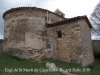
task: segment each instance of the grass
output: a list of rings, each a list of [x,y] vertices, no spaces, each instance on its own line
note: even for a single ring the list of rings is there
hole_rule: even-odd
[[[65,75],[60,72],[39,72],[41,71],[37,72],[38,69],[39,71],[39,69],[43,71],[42,69],[46,69],[44,70],[48,69],[45,67],[46,62],[51,62],[55,63],[57,67],[64,69],[62,70],[67,70],[73,72],[73,74],[82,75],[100,75],[100,61],[98,61],[96,60],[93,65],[86,67],[82,67],[78,65],[70,63],[68,63],[56,60],[49,60],[38,62],[37,62],[30,60],[22,59],[12,56],[8,54],[2,53],[0,53],[0,75]],[[34,71],[35,69],[35,73]]]

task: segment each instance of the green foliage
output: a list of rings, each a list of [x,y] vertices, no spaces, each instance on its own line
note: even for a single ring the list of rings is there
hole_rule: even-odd
[[[94,67],[94,65],[89,65],[88,67],[91,69],[95,68]]]
[[[96,42],[97,43],[93,42],[93,49],[95,58],[96,58],[100,59],[100,41]]]
[[[97,58],[100,59],[100,53],[96,51],[94,51],[94,55],[96,59]]]
[[[17,60],[17,61],[21,61],[22,59],[15,56],[11,56],[11,58]]]
[[[19,71],[17,72],[11,72],[11,74],[9,70],[9,72],[5,72],[5,68],[10,69],[48,69],[44,66],[46,66],[46,62],[50,62],[55,63],[57,67],[68,70],[69,72],[71,68],[71,72],[74,74],[81,75],[100,75],[100,70],[99,72],[100,68],[100,61],[93,62],[95,63],[92,65],[87,66],[89,67],[82,67],[76,64],[63,62],[61,61],[55,60],[49,59],[51,60],[46,60],[38,62],[33,61],[31,60],[21,59],[17,57],[9,55],[10,54],[0,53],[0,75],[65,75],[60,72],[24,72],[26,71],[22,72],[24,71],[20,72]],[[83,71],[73,71],[74,69],[77,70],[77,69],[81,69]]]

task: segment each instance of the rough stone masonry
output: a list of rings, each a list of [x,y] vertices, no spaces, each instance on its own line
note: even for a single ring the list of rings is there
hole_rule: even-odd
[[[80,16],[72,18],[65,18],[63,13],[58,9],[54,12],[44,9],[35,7],[21,7],[17,8],[13,8],[7,11],[3,14],[3,17],[5,21],[4,32],[4,46],[3,51],[10,54],[21,58],[25,58],[27,59],[31,58],[31,59],[39,61],[45,59],[50,59],[50,58],[67,62],[71,62],[79,64],[83,66],[86,66],[90,64],[94,61],[91,39],[91,34],[90,30],[92,27],[87,17],[85,16]]]

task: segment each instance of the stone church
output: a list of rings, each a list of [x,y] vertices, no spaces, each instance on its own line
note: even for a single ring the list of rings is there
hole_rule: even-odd
[[[65,14],[63,13],[58,9],[54,12],[44,9],[35,7],[19,7],[17,8],[13,8],[7,11],[3,14],[4,22],[5,26],[4,27],[4,46],[3,51],[10,54],[21,58],[32,59],[38,61],[46,59],[51,59],[59,60],[67,62],[75,63],[79,64],[83,66],[86,66],[92,63],[94,60],[92,45],[91,40],[91,33],[90,31],[92,27],[87,17],[85,16],[79,16],[71,18],[64,18]]]

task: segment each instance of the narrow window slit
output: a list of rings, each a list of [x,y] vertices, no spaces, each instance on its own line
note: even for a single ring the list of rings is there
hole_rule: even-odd
[[[58,31],[57,32],[58,38],[62,38],[62,31],[60,30]]]

